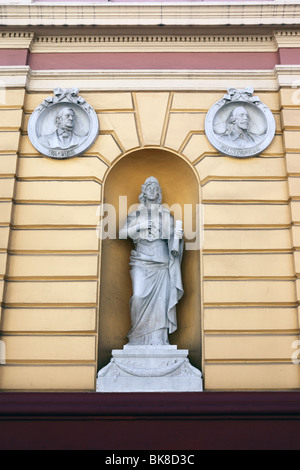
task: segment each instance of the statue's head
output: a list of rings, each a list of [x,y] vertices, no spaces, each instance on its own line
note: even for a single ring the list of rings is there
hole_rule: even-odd
[[[147,200],[154,204],[161,204],[162,200],[162,193],[160,185],[158,181],[155,177],[151,176],[151,177],[147,178],[145,182],[142,186],[142,191],[140,196],[139,197],[140,202],[145,205]]]
[[[73,109],[69,107],[65,107],[61,109],[57,112],[56,119],[56,125],[58,129],[66,130],[69,131],[73,130],[75,123],[75,113]]]
[[[232,111],[227,121],[227,134],[230,134],[234,129],[238,131],[240,130],[244,131],[248,131],[250,123],[250,118],[248,113],[244,106],[239,106]]]

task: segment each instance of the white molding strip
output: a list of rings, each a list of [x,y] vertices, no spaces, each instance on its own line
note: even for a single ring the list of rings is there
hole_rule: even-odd
[[[150,71],[105,70],[74,70],[32,71],[28,66],[18,67],[0,67],[0,86],[5,87],[23,87],[32,92],[47,92],[57,86],[68,88],[75,86],[82,91],[88,91],[159,90],[226,90],[228,86],[235,86],[240,87],[252,85],[257,90],[277,90],[278,86],[276,73],[271,71],[198,71],[182,70],[178,71],[170,70]]]
[[[98,4],[92,3],[75,3],[55,2],[23,4],[16,2],[0,2],[0,20],[2,25],[9,26],[80,26],[119,26],[156,26],[160,25],[171,26],[230,26],[293,25],[300,25],[300,3],[289,0],[277,0],[264,2],[229,2],[171,3],[167,2],[151,3],[102,3]]]
[[[249,86],[253,86],[256,91],[276,91],[281,87],[300,87],[300,66],[280,66],[275,67],[274,71],[254,70],[213,71],[209,70],[194,71],[186,70],[165,70],[155,71],[151,70],[145,71],[135,70],[131,71],[125,70],[116,71],[112,70],[45,70],[38,70],[32,71],[29,66],[0,66],[0,88],[24,87],[30,92],[48,92],[57,87],[68,88],[75,86],[79,88],[81,92],[93,91],[97,92],[106,91],[165,91],[201,91],[225,91],[228,86],[240,88]]]

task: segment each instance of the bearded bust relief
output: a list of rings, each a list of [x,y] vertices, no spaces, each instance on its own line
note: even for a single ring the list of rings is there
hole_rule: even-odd
[[[242,90],[229,89],[227,94],[210,109],[207,115],[205,123],[205,128],[206,134],[211,144],[219,151],[225,155],[235,157],[243,158],[256,156],[263,152],[271,143],[275,134],[275,121],[272,113],[267,106],[264,105],[258,97],[253,96],[253,89],[248,89]]]
[[[226,122],[226,129],[225,133],[220,136],[220,140],[225,143],[235,146],[238,148],[243,148],[252,147],[261,141],[262,137],[265,133],[260,134],[256,134],[251,131],[251,120],[248,112],[244,106],[238,106],[230,113],[229,117]]]

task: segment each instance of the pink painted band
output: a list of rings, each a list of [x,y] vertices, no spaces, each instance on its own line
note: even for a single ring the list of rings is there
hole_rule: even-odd
[[[215,70],[252,69],[273,69],[279,62],[279,58],[278,53],[274,52],[258,53],[254,52],[244,53],[160,53],[153,52],[147,53],[138,53],[134,52],[124,53],[90,53],[52,53],[46,54],[38,53],[30,55],[29,60],[30,67],[35,70],[78,69],[111,69],[116,70],[120,69],[131,70],[162,70],[166,69],[198,70],[211,69]]]
[[[0,66],[12,66],[17,65],[15,66],[24,65],[28,65],[28,57],[29,53],[27,49],[4,49],[0,51]]]
[[[285,48],[275,52],[229,52],[225,53],[179,52],[166,53],[162,52],[136,53],[138,52],[94,53],[89,52],[83,53],[30,53],[25,49],[6,49],[0,50],[0,66],[28,65],[34,70],[71,70],[78,69],[87,70],[91,69],[114,70],[225,70],[273,70],[276,65],[300,65],[300,48]]]

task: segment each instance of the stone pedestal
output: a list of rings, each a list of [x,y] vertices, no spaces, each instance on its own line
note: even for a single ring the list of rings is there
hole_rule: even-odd
[[[121,350],[112,350],[112,358],[109,364],[98,372],[97,392],[188,392],[203,391],[202,379],[202,375],[200,371],[191,365],[188,359],[188,350],[178,350],[176,346],[131,346],[127,345]]]

